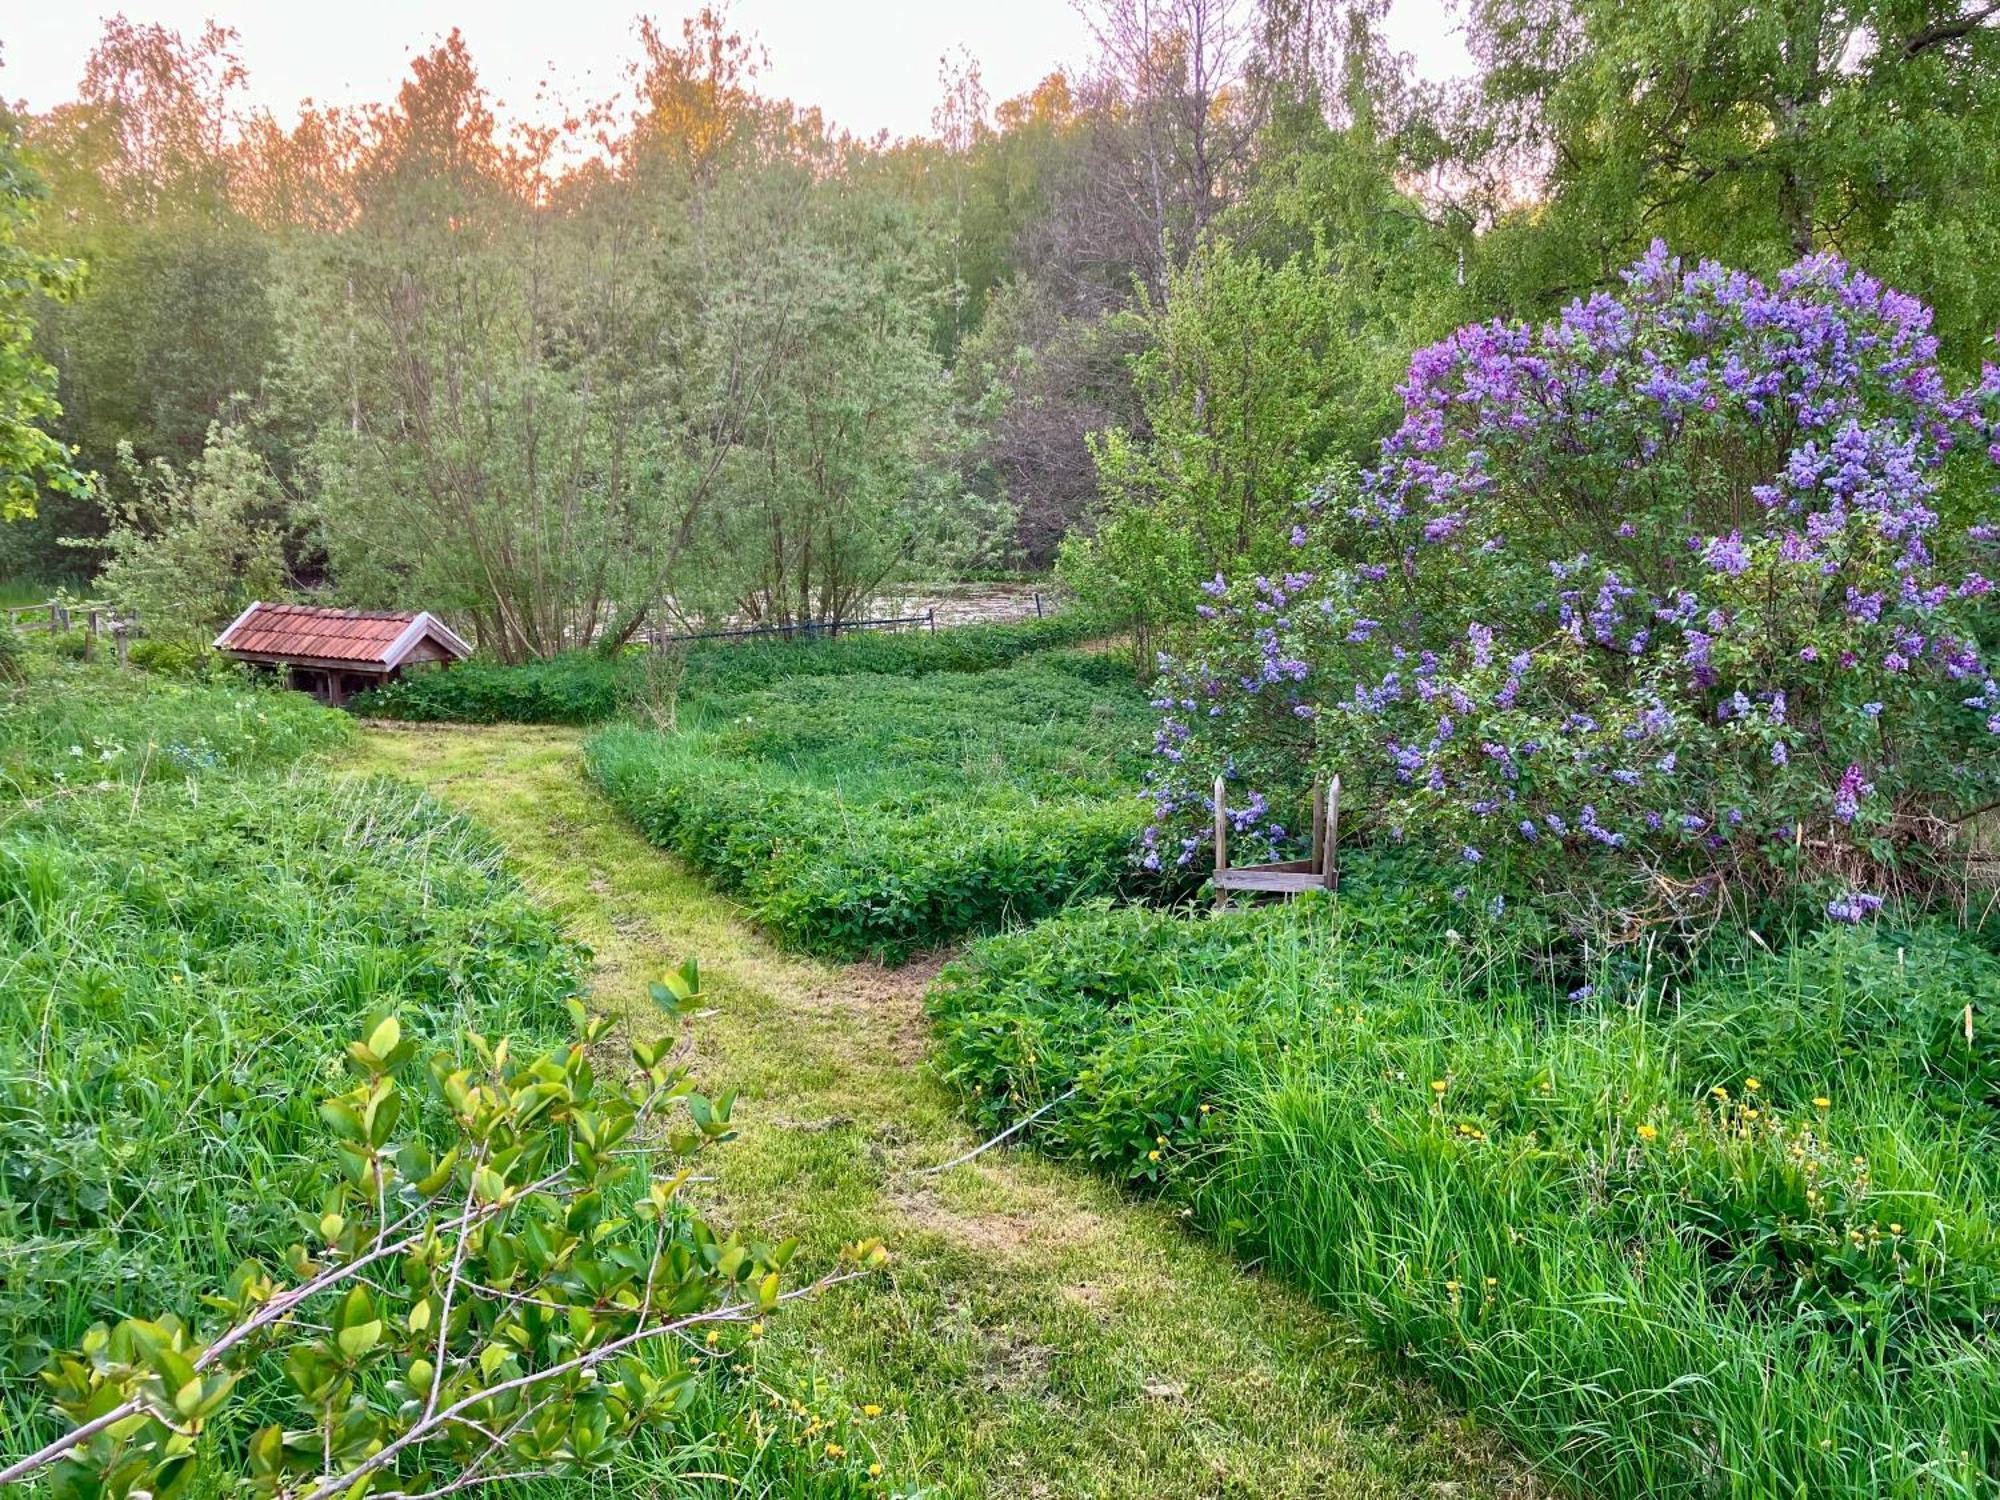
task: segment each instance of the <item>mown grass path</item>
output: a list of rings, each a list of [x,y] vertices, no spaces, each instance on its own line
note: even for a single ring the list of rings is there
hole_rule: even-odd
[[[871,1430],[892,1476],[963,1497],[1210,1497],[1527,1496],[1546,1492],[1518,1464],[1417,1387],[1400,1382],[1304,1299],[1259,1280],[1183,1231],[1171,1217],[1065,1168],[1002,1149],[934,1178],[914,1175],[969,1148],[973,1139],[925,1065],[922,989],[933,965],[895,971],[818,963],[779,952],[746,926],[732,903],[638,837],[583,781],[574,731],[372,729],[349,765],[414,780],[477,818],[506,841],[522,878],[593,950],[595,1003],[610,1014],[644,1005],[646,981],[690,952],[699,956],[716,1013],[698,1023],[696,1064],[707,1088],[740,1088],[740,1139],[711,1157],[717,1212],[727,1221],[800,1236],[815,1264],[852,1239],[881,1236],[896,1257],[882,1281],[774,1319],[773,1343],[808,1356],[852,1403],[882,1406]]]

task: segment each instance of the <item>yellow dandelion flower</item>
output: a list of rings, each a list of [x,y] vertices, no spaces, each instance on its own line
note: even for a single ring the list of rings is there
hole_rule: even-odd
[[[1156,1136],[1156,1145],[1163,1148],[1168,1145],[1168,1138],[1162,1135]]]
[[[749,1326],[748,1330],[749,1334],[753,1337],[761,1336],[764,1331],[764,1325],[759,1321],[753,1321]]]
[[[1212,1112],[1212,1106],[1207,1103],[1200,1104],[1200,1114],[1207,1115]]]
[[[1148,1161],[1156,1163],[1161,1160],[1161,1152],[1156,1149],[1148,1152]]]
[[[1812,1102],[1816,1108],[1823,1111],[1829,1109],[1832,1101],[1827,1096],[1821,1095],[1814,1098]]]
[[[882,1414],[883,1409],[879,1404],[869,1403],[863,1405],[862,1410],[864,1415],[871,1418],[878,1417]]]
[[[1718,1084],[1712,1087],[1711,1092],[1712,1096],[1719,1100],[1727,1100],[1730,1096],[1729,1090],[1724,1086]]]
[[[869,1477],[879,1479],[883,1472],[883,1466],[878,1462],[869,1464],[868,1471]]]
[[[1759,1116],[1760,1111],[1754,1108],[1746,1108],[1743,1112],[1745,1119],[1754,1119]]]
[[[1454,1279],[1452,1280],[1447,1280],[1445,1284],[1448,1293],[1455,1294],[1460,1290],[1460,1283]]]
[[[825,1446],[824,1453],[831,1458],[845,1457],[846,1450],[839,1443],[829,1442]]]
[[[1747,1091],[1754,1092],[1761,1088],[1760,1080],[1755,1077],[1749,1077],[1745,1079],[1745,1087]]]
[[[1892,1222],[1889,1227],[1891,1235],[1901,1235],[1904,1231],[1904,1226],[1900,1223],[1896,1222]]]
[[[1489,1287],[1497,1286],[1498,1282],[1497,1277],[1491,1276],[1485,1277],[1485,1284]]]
[[[719,1340],[719,1331],[711,1329],[706,1336],[706,1343],[711,1347],[717,1346]]]
[[[1656,1139],[1658,1135],[1657,1126],[1647,1123],[1637,1126],[1637,1133],[1641,1139],[1650,1141]]]

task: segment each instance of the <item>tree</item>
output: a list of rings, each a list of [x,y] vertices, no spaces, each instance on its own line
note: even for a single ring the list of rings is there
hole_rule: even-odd
[[[24,160],[18,122],[0,112],[0,520],[12,521],[35,515],[38,492],[44,487],[81,497],[88,483],[71,465],[69,451],[47,428],[61,418],[56,371],[33,347],[35,301],[38,297],[64,301],[77,294],[83,269],[73,260],[36,250],[26,243],[47,188]]]
[[[1480,0],[1470,10],[1470,34],[1483,76],[1460,143],[1472,163],[1470,214],[1494,227],[1473,268],[1490,300],[1509,309],[1545,307],[1608,279],[1653,236],[1769,274],[1810,251],[1832,250],[1937,303],[1947,359],[1966,370],[2000,317],[2000,278],[1987,272],[2000,258],[2000,11],[1985,0],[1705,0],[1673,7],[1636,8],[1609,0]],[[1540,185],[1520,203],[1523,181]]]
[[[666,204],[659,215],[603,175],[563,187],[552,175],[558,140],[544,133],[504,147],[464,42],[456,34],[417,62],[395,108],[378,113],[357,177],[358,219],[348,232],[318,241],[287,290],[288,373],[297,400],[319,416],[314,458],[317,529],[344,594],[360,603],[388,603],[413,593],[471,620],[482,645],[508,661],[629,638],[659,601],[714,481],[742,385],[757,373],[697,344],[703,332],[672,293],[687,254],[703,250],[690,216]],[[717,391],[705,378],[683,379],[690,363],[713,357],[725,368]]]
[[[107,559],[97,580],[102,591],[141,619],[149,636],[204,644],[250,601],[282,594],[286,573],[278,490],[265,461],[235,429],[216,424],[196,462],[180,470],[161,457],[142,465],[129,444],[121,445],[120,456],[128,481],[122,497],[104,496],[108,522],[100,546]]]
[[[182,467],[199,458],[211,424],[221,419],[240,426],[282,468],[289,464],[286,436],[249,419],[277,345],[269,293],[274,245],[236,210],[231,197],[240,161],[229,137],[244,76],[231,31],[211,25],[192,41],[163,26],[134,24],[121,16],[109,19],[87,62],[75,99],[29,121],[27,139],[62,209],[39,224],[34,241],[45,253],[86,260],[92,273],[78,295],[39,301],[36,351],[59,370],[62,415],[56,431],[122,500],[126,475],[118,447],[129,442],[143,464],[157,457]],[[90,539],[104,518],[98,507],[66,505],[53,514],[41,545],[40,569],[62,572],[76,557],[57,538]]]
[[[682,604],[737,611],[754,620],[780,625],[851,618],[874,590],[935,538],[939,488],[951,480],[944,461],[948,390],[929,338],[940,299],[929,246],[909,211],[881,191],[823,183],[805,167],[784,164],[730,179],[729,201],[707,215],[703,233],[732,235],[709,311],[713,345],[739,346],[754,365],[770,372],[742,406],[715,500],[705,513],[696,545],[703,565],[676,593]]]

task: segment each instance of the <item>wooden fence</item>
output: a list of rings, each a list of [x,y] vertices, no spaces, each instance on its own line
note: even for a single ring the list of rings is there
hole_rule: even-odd
[[[45,630],[54,636],[78,627],[86,632],[86,656],[99,636],[108,634],[112,637],[120,664],[127,662],[128,634],[136,623],[136,617],[118,614],[110,601],[68,600],[57,598],[33,604],[0,606],[0,615],[10,630]]]

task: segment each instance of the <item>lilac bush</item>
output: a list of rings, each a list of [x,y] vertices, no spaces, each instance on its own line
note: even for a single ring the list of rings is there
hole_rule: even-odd
[[[1888,897],[1931,897],[1951,883],[1956,820],[1996,799],[2000,693],[1989,635],[1995,465],[2000,465],[2000,373],[1955,393],[1937,369],[1928,308],[1825,255],[1801,261],[1771,285],[1707,262],[1689,270],[1658,245],[1624,274],[1624,291],[1573,302],[1554,323],[1471,325],[1412,359],[1402,424],[1358,483],[1326,487],[1293,537],[1297,570],[1283,577],[1211,581],[1199,630],[1162,674],[1150,861],[1196,859],[1215,772],[1235,778],[1246,840],[1283,844],[1268,809],[1291,810],[1310,767],[1344,776],[1350,828],[1433,852],[1488,904],[1499,888],[1534,893],[1569,925],[1626,936],[1647,922],[1703,920],[1733,901],[1809,893],[1831,920],[1866,921]]]

